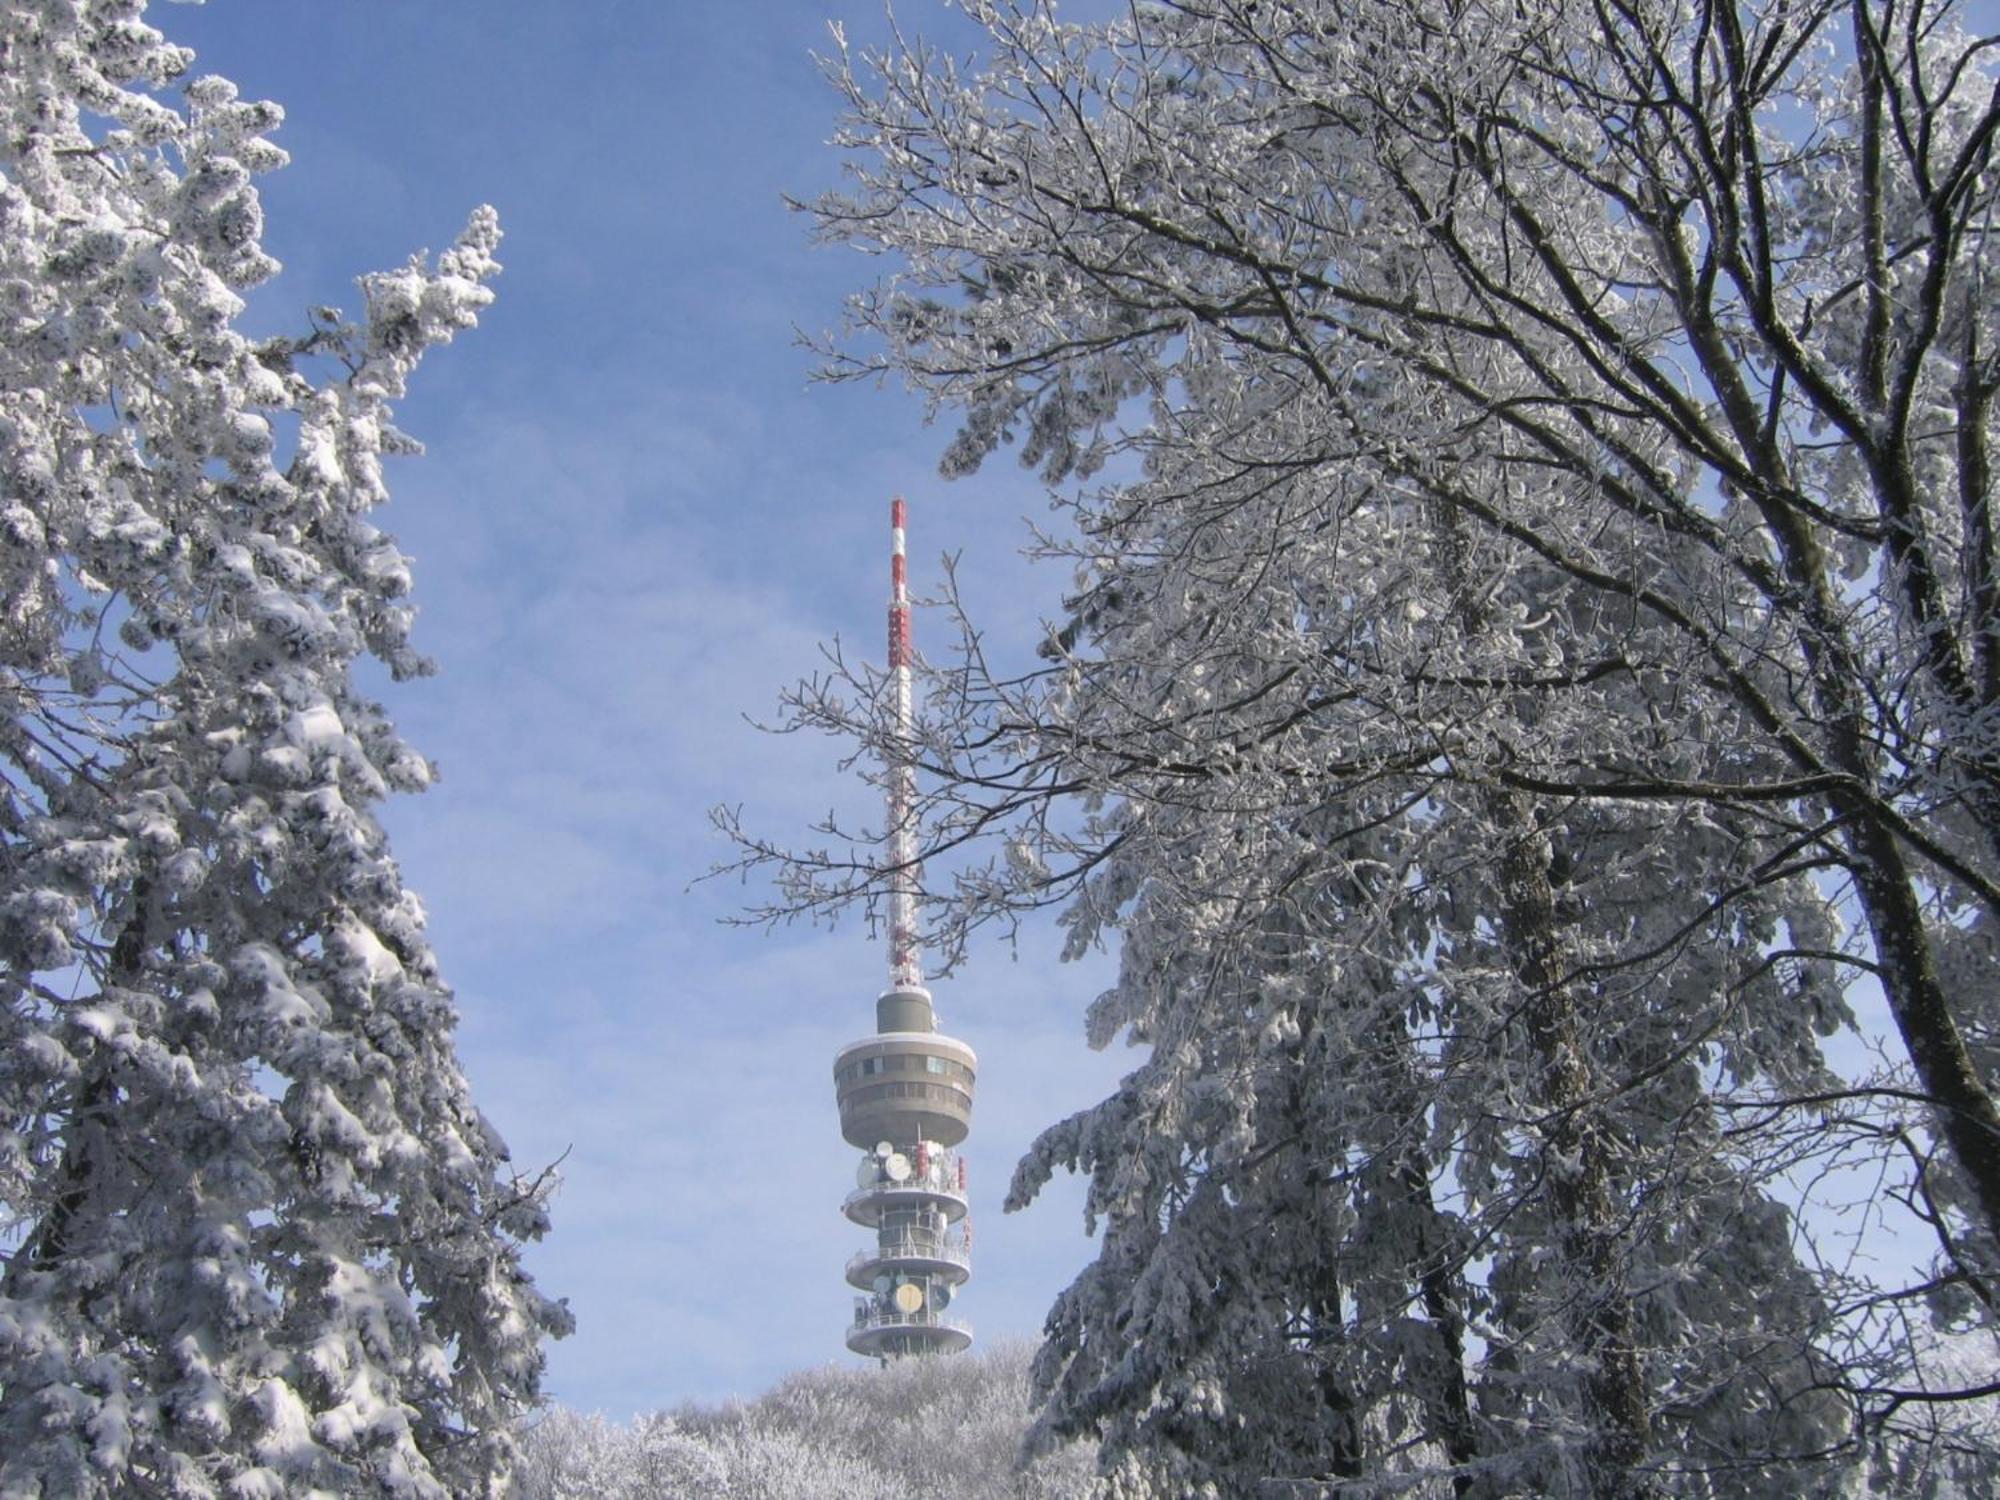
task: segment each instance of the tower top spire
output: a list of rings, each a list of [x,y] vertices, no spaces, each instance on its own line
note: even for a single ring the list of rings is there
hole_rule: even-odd
[[[899,1024],[890,1030],[931,1030],[927,990],[923,983],[921,943],[916,919],[921,878],[914,821],[914,732],[911,626],[907,581],[906,546],[907,505],[900,495],[891,500],[891,591],[888,609],[888,668],[890,676],[892,731],[887,752],[886,805],[891,873],[889,900],[889,981],[884,1001],[897,997],[922,998],[923,1025]],[[898,1006],[905,1022],[912,1020],[917,1006]]]

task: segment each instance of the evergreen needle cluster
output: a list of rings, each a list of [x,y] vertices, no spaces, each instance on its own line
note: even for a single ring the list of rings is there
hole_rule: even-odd
[[[361,278],[358,317],[318,308],[294,338],[251,340],[236,328],[246,293],[273,275],[254,178],[284,165],[277,105],[247,100],[146,24],[144,0],[7,0],[0,8],[0,1235],[0,1496],[19,1497],[469,1496],[501,1492],[512,1462],[511,1417],[537,1394],[542,1340],[569,1320],[520,1270],[520,1243],[543,1232],[545,1181],[521,1181],[469,1094],[453,1053],[454,1007],[372,808],[390,792],[421,790],[432,768],[356,685],[354,666],[369,657],[399,677],[429,670],[410,645],[409,566],[370,516],[386,498],[382,458],[416,448],[392,423],[393,407],[424,353],[472,325],[491,298],[499,224],[483,207],[443,255]]]

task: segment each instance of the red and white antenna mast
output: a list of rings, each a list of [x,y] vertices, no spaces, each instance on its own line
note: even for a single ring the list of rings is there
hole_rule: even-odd
[[[893,740],[888,754],[887,805],[891,875],[889,931],[889,987],[892,992],[911,993],[924,990],[917,913],[920,879],[913,808],[915,799],[911,629],[906,566],[906,503],[900,495],[891,501],[891,594],[888,612],[888,663],[892,688]]]

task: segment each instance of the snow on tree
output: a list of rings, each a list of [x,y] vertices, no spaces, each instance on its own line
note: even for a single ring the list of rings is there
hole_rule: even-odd
[[[1017,1204],[1060,1165],[1089,1172],[1101,1253],[1050,1314],[1044,1432],[1094,1435],[1138,1492],[1723,1495],[1914,1492],[1995,1466],[1990,1439],[1948,1413],[1993,1386],[1926,1357],[1925,1324],[1991,1351],[2000,1205],[1995,934],[2000,915],[2000,566],[1988,510],[1995,382],[1991,154],[2000,116],[1988,51],[1949,3],[1512,0],[1159,0],[1099,26],[1060,25],[1050,5],[967,0],[989,43],[973,65],[902,38],[885,55],[834,60],[855,184],[812,205],[823,236],[892,257],[828,351],[835,376],[899,375],[961,421],[944,468],[962,473],[1015,440],[1069,510],[1042,550],[1075,570],[1037,667],[997,668],[970,623],[917,734],[934,871],[956,852],[958,883],[931,907],[938,952],[957,955],[972,927],[1063,902],[1073,948],[1116,939],[1122,974],[1091,1014],[1093,1041],[1124,1033],[1150,1050],[1112,1099],[1047,1133],[1016,1177]],[[780,911],[827,910],[880,889],[867,836],[796,855],[730,827],[781,873]],[[838,663],[790,697],[793,718],[880,748],[892,733],[870,673]],[[1901,1056],[1869,1076],[1829,1055],[1859,981],[1881,987]],[[1917,1267],[1869,1258],[1891,1236]]]
[[[303,337],[255,342],[236,330],[244,293],[272,276],[254,176],[282,165],[278,106],[246,100],[147,24],[143,0],[9,0],[0,15],[0,584],[0,1201],[7,1213],[0,1287],[0,1495],[475,1495],[505,1486],[513,1412],[536,1395],[543,1340],[569,1322],[521,1270],[520,1243],[544,1232],[543,1184],[514,1176],[501,1140],[473,1104],[451,1048],[455,1011],[372,806],[391,791],[421,790],[432,772],[353,679],[364,655],[403,678],[429,669],[410,644],[409,567],[369,514],[385,500],[383,456],[415,451],[391,413],[424,352],[471,325],[490,300],[498,220],[480,208],[450,251],[360,281],[366,313],[352,324],[322,308]]]
[[[882,1369],[827,1368],[792,1375],[756,1401],[649,1414],[623,1426],[556,1407],[538,1416],[523,1433],[519,1500],[853,1500],[935,1497],[939,1500],[1078,1500],[1098,1492],[1088,1454],[1077,1446],[1020,1464],[1027,1414],[1030,1347],[1015,1342],[962,1358],[900,1361]]]

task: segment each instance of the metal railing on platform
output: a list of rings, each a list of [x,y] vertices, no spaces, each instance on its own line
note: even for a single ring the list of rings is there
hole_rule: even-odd
[[[897,1237],[853,1256],[847,1264],[847,1271],[850,1275],[869,1263],[896,1260],[924,1260],[948,1264],[966,1269],[970,1268],[970,1251],[962,1242],[955,1239],[917,1234]]]
[[[948,1331],[971,1338],[972,1326],[963,1320],[925,1310],[907,1314],[858,1298],[854,1321],[849,1334],[878,1329],[935,1329]]]

